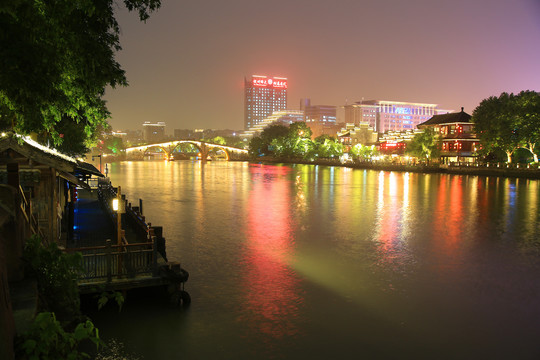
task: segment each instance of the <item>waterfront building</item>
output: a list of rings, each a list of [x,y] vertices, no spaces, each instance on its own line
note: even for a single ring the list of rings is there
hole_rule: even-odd
[[[379,144],[378,148],[381,153],[387,155],[395,154],[400,155],[404,154],[408,143],[410,143],[414,136],[422,132],[422,130],[414,129],[407,129],[409,130],[395,131],[388,131],[384,134],[380,134],[379,140]]]
[[[342,128],[338,134],[337,132],[337,137],[344,146],[344,152],[350,152],[351,148],[358,144],[367,145],[367,146],[376,144],[378,140],[378,134],[368,123],[363,123],[358,125],[352,124],[346,124],[345,128]]]
[[[287,78],[277,77],[270,77],[258,75],[252,75],[251,78],[244,78],[244,130],[248,130],[255,126],[270,116],[277,111],[282,111],[287,109],[287,93],[288,83]]]
[[[143,136],[144,140],[148,143],[156,143],[161,141],[165,139],[165,122],[161,122],[153,123],[147,121],[143,125]]]
[[[474,124],[470,121],[472,116],[464,112],[463,106],[461,112],[435,115],[428,120],[418,125],[418,129],[432,128],[440,135],[442,143],[441,152],[441,163],[446,164],[453,162],[474,162],[476,158],[476,153],[480,148],[480,143],[474,130]]]
[[[344,106],[345,116],[345,122],[355,124],[367,123],[373,127],[378,133],[384,133],[388,131],[397,131],[415,129],[421,123],[426,121],[435,115],[451,112],[450,111],[439,109],[437,104],[418,103],[378,100],[365,100]]]

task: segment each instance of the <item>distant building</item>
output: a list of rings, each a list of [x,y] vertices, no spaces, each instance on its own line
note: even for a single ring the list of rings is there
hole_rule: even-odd
[[[342,126],[342,124],[336,124],[336,117],[337,107],[332,105],[311,105],[310,99],[302,99],[300,103],[300,109],[304,111],[304,120],[307,126],[311,129],[313,134],[312,137],[314,138],[324,134],[336,137],[335,136]]]
[[[447,113],[450,111],[438,109],[438,104],[413,103],[393,101],[375,100],[366,100],[344,106],[346,123],[358,124],[365,123],[369,124],[379,133],[384,133],[388,131],[399,131],[403,130],[414,129],[421,123],[429,119],[433,116],[443,113]]]
[[[287,109],[287,93],[288,83],[286,78],[276,77],[270,78],[266,76],[254,75],[249,78],[244,78],[244,130],[248,130],[257,125],[275,112]]]
[[[239,135],[240,138],[246,140],[256,136],[260,136],[263,131],[268,127],[274,125],[279,125],[288,126],[295,122],[304,122],[304,112],[301,110],[285,110],[275,112],[270,116],[264,119],[256,125],[245,131]]]
[[[342,128],[338,134],[337,132],[337,137],[344,146],[344,152],[350,152],[351,148],[358,144],[365,145],[375,145],[378,140],[378,133],[368,124],[364,123],[359,125],[351,124],[346,124],[345,128]]]
[[[441,161],[444,165],[453,162],[473,162],[476,157],[476,152],[480,147],[480,143],[474,131],[474,124],[470,122],[472,116],[464,112],[463,106],[461,112],[436,115],[425,122],[418,125],[418,129],[424,129],[430,127],[434,129],[441,137],[442,141],[441,156]]]
[[[153,123],[149,122],[145,122],[143,125],[143,139],[148,143],[152,143],[159,142],[165,139],[165,126],[166,126],[164,122]]]

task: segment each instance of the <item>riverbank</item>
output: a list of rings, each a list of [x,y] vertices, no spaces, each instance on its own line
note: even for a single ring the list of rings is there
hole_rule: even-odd
[[[500,165],[481,166],[471,165],[467,166],[463,165],[453,165],[449,166],[436,164],[431,165],[419,164],[400,164],[384,162],[361,162],[341,163],[339,160],[323,159],[312,161],[301,159],[293,159],[264,157],[252,162],[261,163],[272,163],[303,164],[333,166],[338,166],[359,169],[382,171],[393,171],[423,173],[443,173],[463,175],[508,177],[521,178],[540,179],[540,168],[527,168],[520,164],[521,167],[506,167],[506,164]]]

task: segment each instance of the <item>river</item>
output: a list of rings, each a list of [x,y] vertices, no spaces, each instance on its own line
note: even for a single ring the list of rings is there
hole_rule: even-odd
[[[104,338],[117,338],[129,352],[146,359],[463,359],[540,359],[540,182],[535,180],[439,174],[388,172],[308,165],[267,165],[236,162],[147,161],[109,164],[111,181],[134,203],[142,197],[145,216],[152,224],[164,226],[168,257],[179,262],[191,273],[186,288],[193,300],[188,309],[172,309],[162,302],[128,297],[121,312],[111,307],[90,314]]]

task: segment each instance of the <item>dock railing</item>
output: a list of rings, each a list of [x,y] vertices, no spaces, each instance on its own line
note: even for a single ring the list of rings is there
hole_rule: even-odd
[[[159,276],[158,257],[166,258],[160,248],[161,242],[150,223],[145,223],[145,217],[140,214],[137,208],[133,209],[122,195],[126,212],[123,217],[124,222],[130,221],[131,228],[137,236],[136,241],[130,243],[127,239],[123,229],[120,245],[115,241],[107,240],[105,245],[65,249],[69,252],[80,252],[83,257],[83,270],[80,275],[79,283],[103,282],[110,283],[115,278],[133,278],[137,276]],[[97,188],[98,198],[104,211],[116,227],[118,223],[117,219],[118,213],[112,209],[112,199],[117,197],[116,189],[107,181],[100,181]]]
[[[70,252],[80,252],[83,257],[83,270],[80,275],[80,282],[105,282],[110,283],[115,278],[133,278],[139,275],[157,276],[158,270],[158,263],[157,259],[158,255],[156,241],[144,243],[113,245],[111,240],[107,240],[105,246],[99,246],[79,248],[71,248],[67,250]]]

